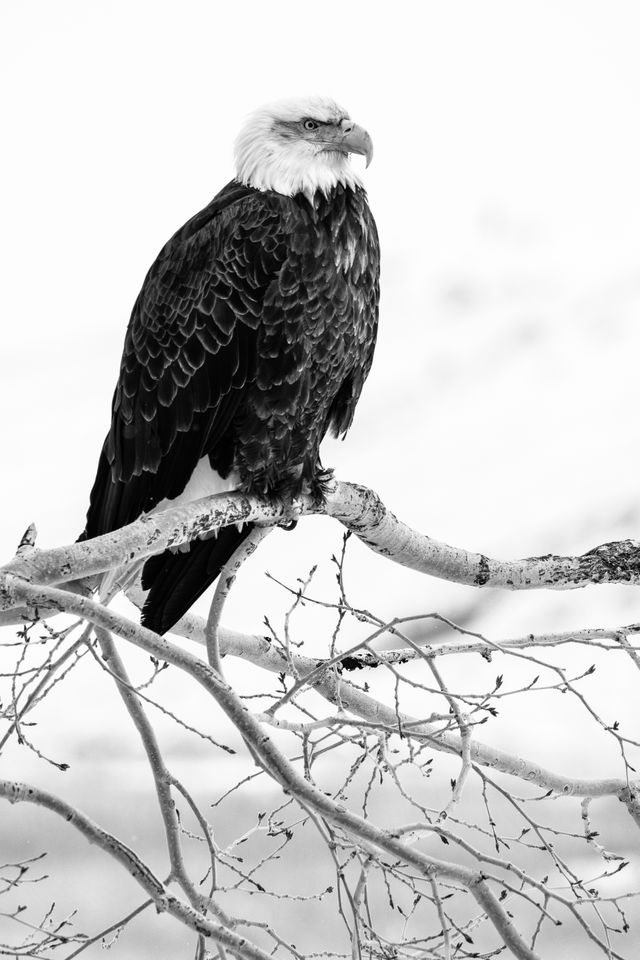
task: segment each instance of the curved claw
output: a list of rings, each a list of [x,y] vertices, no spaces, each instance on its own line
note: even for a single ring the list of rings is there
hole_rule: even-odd
[[[278,524],[283,529],[289,531],[295,529],[299,520],[302,515],[302,503],[299,498],[294,498],[287,507],[285,518]]]

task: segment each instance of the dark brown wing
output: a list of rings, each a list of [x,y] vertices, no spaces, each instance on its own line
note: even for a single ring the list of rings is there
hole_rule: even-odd
[[[203,455],[224,476],[234,463],[245,489],[287,492],[314,478],[318,468],[318,445],[330,425],[341,434],[348,428],[372,359],[377,319],[379,249],[375,229],[363,191],[340,188],[310,204],[303,196],[288,198],[235,185],[231,185],[169,241],[150,270],[132,314],[114,401],[112,423],[101,457],[84,534],[88,538],[120,527],[162,501],[180,495]],[[248,534],[232,529],[223,531],[217,539],[195,543],[187,553],[165,553],[146,562],[142,585],[149,589],[142,622],[161,633],[170,628],[215,578],[237,544]]]
[[[262,194],[232,182],[202,211],[177,232],[160,253],[147,276],[131,315],[113,404],[111,428],[104,444],[92,493],[83,539],[95,536],[127,524],[165,498],[174,498],[183,490],[200,458],[208,454],[223,475],[230,468],[232,451],[226,434],[247,386],[255,377],[257,328],[265,292],[281,267],[285,253],[278,206],[265,202]]]

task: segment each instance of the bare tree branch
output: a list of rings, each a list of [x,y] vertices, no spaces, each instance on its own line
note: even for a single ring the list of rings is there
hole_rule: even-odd
[[[153,901],[158,911],[165,911],[199,934],[211,938],[229,948],[234,954],[247,960],[268,960],[269,956],[244,938],[223,926],[207,918],[172,894],[131,849],[63,800],[45,791],[24,783],[0,780],[0,796],[12,803],[25,802],[43,807],[55,813],[78,830],[85,838],[116,859],[139,884]]]
[[[176,647],[165,639],[88,599],[50,587],[36,588],[9,575],[4,576],[4,590],[17,600],[49,606],[80,616],[134,643],[154,656],[182,668],[210,693],[254,751],[264,769],[286,790],[327,820],[347,830],[362,841],[404,861],[429,879],[436,877],[461,884],[466,887],[493,923],[505,944],[519,960],[536,960],[538,955],[530,949],[488,885],[485,875],[458,864],[436,858],[415,850],[329,798],[298,773],[277,748],[271,739],[228,684],[208,665]]]
[[[503,562],[439,542],[415,531],[397,519],[371,490],[354,484],[336,481],[334,490],[328,497],[324,510],[308,496],[299,501],[301,514],[324,513],[337,519],[372,549],[402,565],[439,578],[478,587],[490,586],[518,590],[541,589],[573,589],[599,583],[640,584],[640,543],[634,539],[601,545],[578,557],[545,556]],[[131,564],[229,525],[245,522],[278,523],[287,516],[287,505],[282,502],[235,493],[217,495],[157,513],[145,515],[129,525],[109,534],[65,547],[42,550],[29,547],[26,556],[18,555],[2,569],[33,583],[57,584],[86,579],[122,563],[123,556]],[[0,610],[7,610],[16,604],[0,592]]]
[[[640,825],[638,792],[640,787],[631,788],[624,778],[607,778],[589,779],[572,777],[550,771],[533,762],[483,743],[476,739],[470,743],[470,757],[472,761],[526,781],[558,795],[595,798],[609,796],[616,796],[626,804],[634,820]],[[312,681],[314,688],[333,704],[337,705],[364,719],[389,727],[395,727],[397,719],[395,711],[341,677],[335,677],[328,669]],[[222,636],[220,654],[241,657],[271,672],[278,674],[290,672],[287,659],[268,638],[226,631]],[[452,733],[442,732],[433,724],[419,722],[413,717],[403,714],[401,718],[406,736],[428,739],[433,748],[462,755],[463,749],[460,737]],[[192,614],[176,625],[175,632],[181,635],[184,624],[184,636],[204,644],[204,620]],[[318,669],[319,661],[299,654],[292,654],[293,660],[298,674],[310,673]],[[525,644],[515,641],[516,650]],[[508,646],[508,642],[499,644],[500,648]],[[600,637],[604,631],[597,631]]]
[[[29,527],[13,560],[0,570],[0,623],[23,623],[16,646],[16,661],[3,714],[9,725],[3,743],[14,736],[40,758],[45,755],[26,736],[24,719],[65,676],[86,648],[114,679],[141,740],[153,776],[170,867],[168,879],[161,883],[134,852],[60,799],[34,787],[1,781],[0,797],[39,804],[63,816],[126,867],[152,901],[199,935],[198,960],[210,956],[204,940],[212,939],[222,960],[226,950],[243,960],[266,960],[267,954],[236,932],[244,924],[257,927],[279,952],[301,960],[301,954],[268,923],[232,918],[218,904],[224,895],[246,887],[280,899],[319,899],[329,891],[310,895],[262,890],[255,872],[278,858],[295,836],[293,826],[310,823],[328,849],[335,868],[339,912],[347,928],[351,957],[397,955],[397,945],[371,919],[370,889],[378,877],[407,923],[428,903],[439,928],[433,936],[416,919],[421,935],[407,942],[401,958],[464,956],[474,928],[488,918],[501,942],[519,960],[534,960],[536,941],[556,919],[548,905],[567,910],[584,937],[610,958],[619,958],[613,936],[629,929],[623,900],[635,892],[607,898],[596,886],[627,866],[621,855],[596,841],[590,813],[591,799],[617,796],[640,827],[640,788],[631,759],[640,744],[588,699],[582,682],[596,666],[563,669],[532,649],[573,643],[623,654],[633,672],[640,666],[640,649],[633,642],[640,625],[518,637],[498,643],[435,613],[384,620],[349,605],[343,577],[344,547],[338,565],[339,603],[309,597],[313,572],[294,589],[292,605],[284,618],[284,640],[268,620],[269,637],[245,635],[220,626],[221,613],[238,568],[272,526],[288,516],[289,505],[234,493],[149,515],[105,537],[48,551],[35,548],[35,528]],[[189,790],[170,772],[142,703],[148,686],[168,663],[198,683],[231,721],[258,770],[222,794],[218,803],[255,777],[270,777],[282,790],[283,802],[228,847],[219,849],[211,826]],[[400,564],[440,578],[479,587],[569,589],[606,582],[640,584],[640,541],[605,544],[577,557],[548,556],[503,562],[436,542],[399,522],[370,489],[336,481],[323,509],[304,496],[296,507],[303,514],[322,512],[336,519],[374,550]],[[123,565],[140,565],[145,558],[240,521],[261,525],[224,568],[207,621],[188,613],[173,632],[206,646],[208,663],[91,599],[96,575]],[[564,693],[618,750],[625,776],[589,779],[566,776],[480,741],[476,727],[494,714],[502,698],[540,692]],[[461,688],[440,659],[456,653],[515,659],[545,676],[491,681],[487,689]],[[432,751],[456,755],[462,762],[451,780],[451,792],[435,811],[403,780],[407,766],[429,777]],[[325,658],[304,657],[292,630],[303,605],[317,604],[335,613],[336,623]],[[550,795],[583,798],[578,832],[553,829],[535,821],[524,805]],[[384,778],[422,819],[410,828],[378,825],[373,808],[374,791]],[[268,690],[241,696],[224,680],[222,657],[237,656],[278,677]],[[39,618],[61,612],[92,623],[104,657],[101,662],[88,635],[66,642],[71,628],[35,636]],[[151,655],[154,672],[137,688],[132,684],[112,633]],[[317,778],[317,760],[341,748],[354,758],[336,788]],[[560,886],[512,862],[509,848],[543,852],[556,871]],[[562,837],[581,844],[598,864],[589,880],[553,840]],[[192,879],[185,855],[197,840],[206,847],[208,895]],[[543,789],[542,797],[518,798],[487,775],[493,769]],[[252,867],[234,853],[238,845],[263,832],[275,842]],[[344,675],[364,666],[387,682],[388,703]],[[504,800],[526,826],[511,837],[495,827],[494,807]],[[366,637],[340,650],[341,629],[349,616],[367,625]],[[528,938],[516,927],[511,903],[515,898],[538,917]],[[447,902],[451,896],[473,896],[482,914],[463,921]],[[40,933],[43,945],[81,939],[58,936],[51,941],[48,916],[32,925],[13,912],[13,919]],[[415,637],[420,622],[438,621],[453,639]],[[463,862],[434,857],[429,840],[454,845]],[[489,825],[467,814],[464,802],[474,788]],[[197,822],[194,834],[182,824],[174,801],[179,794]],[[431,704],[416,717],[405,709],[407,695]],[[386,635],[404,648],[379,652],[371,643]],[[359,777],[362,784],[361,814],[347,800]],[[404,911],[394,902],[391,888],[405,890],[412,900]],[[289,759],[282,740],[299,745],[299,754]],[[126,592],[138,605],[144,598],[137,584]],[[171,894],[167,886],[176,881],[187,901]],[[20,955],[38,956],[38,945],[28,944]],[[6,891],[26,881],[9,876]],[[496,857],[482,848],[493,842]]]

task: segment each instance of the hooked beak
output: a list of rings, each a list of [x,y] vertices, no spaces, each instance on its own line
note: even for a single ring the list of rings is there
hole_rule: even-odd
[[[362,127],[349,120],[343,120],[341,124],[343,134],[340,144],[344,152],[360,154],[366,157],[366,168],[370,165],[373,155],[373,146],[371,138],[368,132]]]

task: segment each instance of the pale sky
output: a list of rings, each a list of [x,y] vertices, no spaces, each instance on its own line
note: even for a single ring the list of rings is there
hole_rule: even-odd
[[[70,543],[80,534],[109,413],[128,316],[146,271],[165,240],[232,177],[232,142],[245,113],[273,97],[315,93],[332,95],[372,134],[375,160],[363,175],[380,231],[383,258],[380,336],[374,365],[348,439],[326,445],[322,458],[342,478],[371,485],[403,520],[434,537],[505,559],[554,552],[579,553],[605,541],[640,536],[638,463],[640,387],[640,4],[615,0],[327,0],[323,3],[190,0],[3,0],[0,9],[1,166],[0,251],[2,461],[0,543],[8,561],[29,521],[38,523],[40,547]],[[14,745],[4,759],[11,776],[30,778],[70,799],[129,837],[140,802],[148,804],[146,770],[112,685],[89,659],[38,711],[37,743],[56,758],[74,761],[65,775]],[[346,571],[352,601],[386,618],[433,610],[457,620],[476,603],[470,625],[496,640],[541,631],[640,621],[637,588],[603,587],[565,593],[502,594],[449,585],[411,573],[353,542]],[[500,717],[482,729],[486,741],[575,776],[621,775],[620,757],[603,731],[585,733],[585,716],[570,698],[543,694],[503,700]],[[241,572],[225,611],[225,625],[259,631],[266,612],[276,624],[289,600],[263,571],[292,583],[319,562],[316,596],[333,597],[335,575],[328,558],[340,545],[342,530],[330,520],[308,519],[292,533],[274,532]],[[589,680],[590,702],[609,720],[637,729],[636,676],[609,653]],[[79,840],[63,894],[82,901],[96,884],[113,906],[125,894],[120,873],[108,882],[101,860],[92,868]],[[202,698],[170,670],[160,684],[172,708],[208,731],[221,721]],[[218,772],[184,749],[187,739],[160,718],[170,764],[213,790]],[[442,669],[461,688],[485,683],[502,668],[475,657],[447,659]],[[326,651],[330,620],[313,609],[298,626],[306,651]],[[47,846],[20,810],[5,831]],[[562,647],[556,657],[583,670],[595,653]],[[529,665],[507,660],[507,683],[527,682]],[[157,956],[156,943],[141,929],[135,957]],[[231,680],[247,683],[247,663],[224,661]],[[633,864],[620,881],[638,888],[640,872]],[[122,800],[116,804],[101,783],[116,784]],[[558,937],[556,957],[570,955]]]
[[[327,446],[324,458],[343,477],[373,486],[403,519],[435,537],[505,558],[554,551],[580,552],[608,539],[640,535],[637,489],[640,328],[640,7],[623,2],[358,2],[221,4],[196,0],[95,2],[5,0],[0,15],[3,152],[0,185],[4,450],[1,542],[8,559],[29,521],[36,520],[42,546],[72,541],[79,534],[104,434],[129,312],[148,266],[167,237],[232,177],[232,142],[245,112],[273,97],[317,92],[335,96],[372,135],[376,157],[364,176],[379,227],[383,254],[381,327],[376,359],[349,438]],[[253,559],[228,607],[229,625],[255,630],[275,593],[262,577],[263,567],[292,580],[340,544],[336,524],[313,520],[289,534],[276,532]],[[495,622],[489,594],[484,615],[505,636],[548,624],[581,626],[638,619],[632,592],[622,589],[510,598]],[[353,566],[354,590],[386,616],[441,604],[446,613],[470,601],[469,591],[420,578],[355,545]]]

